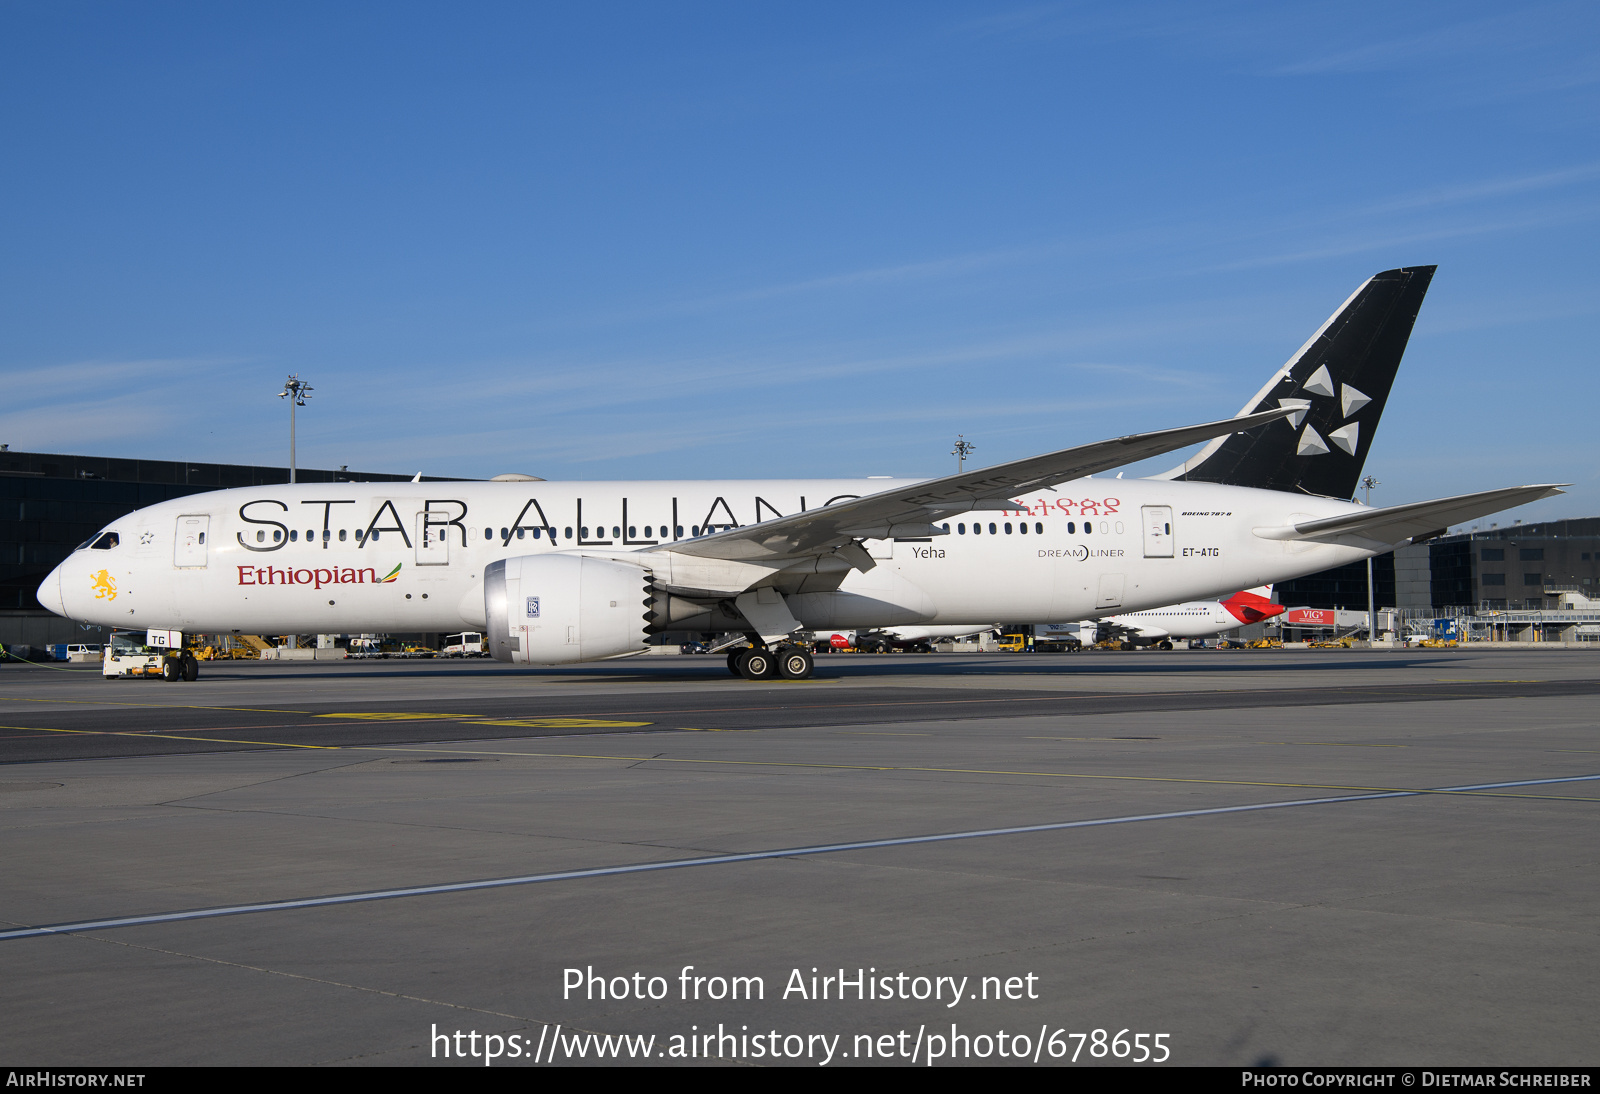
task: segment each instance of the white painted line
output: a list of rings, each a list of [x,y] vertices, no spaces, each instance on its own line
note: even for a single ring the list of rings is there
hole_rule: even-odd
[[[0,931],[0,941],[257,913],[290,910],[543,883],[852,851],[1113,825],[1118,824],[1243,813],[1288,808],[1599,780],[1600,773],[1581,776],[1515,781],[1272,802],[1117,817],[819,845],[491,879],[259,903],[223,906],[177,912],[81,921],[47,926]]]

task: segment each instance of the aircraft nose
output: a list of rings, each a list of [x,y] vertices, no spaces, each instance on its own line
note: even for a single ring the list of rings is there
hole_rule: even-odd
[[[61,574],[62,567],[58,566],[50,573],[39,587],[36,594],[41,605],[55,614],[65,617],[68,615],[65,605],[62,591]]]

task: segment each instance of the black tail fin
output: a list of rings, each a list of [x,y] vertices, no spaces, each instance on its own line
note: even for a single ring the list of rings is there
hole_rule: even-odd
[[[1304,406],[1305,412],[1254,430],[1217,439],[1183,465],[1159,477],[1297,492],[1343,499],[1354,497],[1369,448],[1416,318],[1436,267],[1421,266],[1384,271],[1367,280],[1241,411],[1241,415],[1282,406]]]

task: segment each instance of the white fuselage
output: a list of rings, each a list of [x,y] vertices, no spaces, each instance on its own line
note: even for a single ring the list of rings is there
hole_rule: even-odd
[[[1197,601],[1166,606],[1156,609],[1110,616],[1103,621],[1124,628],[1143,638],[1157,639],[1168,638],[1187,639],[1213,637],[1245,625],[1243,621],[1231,614],[1220,601]]]
[[[484,568],[497,560],[563,551],[625,561],[667,574],[676,563],[652,548],[909,484],[882,480],[361,483],[269,486],[204,493],[142,509],[113,522],[117,547],[77,550],[40,586],[40,601],[72,619],[117,627],[262,634],[460,631],[485,625]],[[940,522],[952,531],[925,541],[867,541],[877,566],[849,572],[836,590],[798,591],[786,599],[795,619],[810,628],[969,624],[986,618],[1062,622],[1136,612],[1299,576],[1369,556],[1363,548],[1261,538],[1252,530],[1342,514],[1358,508],[1344,502],[1272,491],[1168,480],[1088,478],[1016,499],[1026,510],[969,512]],[[749,580],[730,569],[730,594]],[[696,585],[707,584],[705,559],[698,561]]]

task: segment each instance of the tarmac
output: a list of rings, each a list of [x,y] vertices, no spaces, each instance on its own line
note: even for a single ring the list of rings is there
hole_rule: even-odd
[[[754,683],[730,676],[719,657],[654,657],[543,671],[473,661],[210,663],[196,683],[101,680],[97,666],[0,666],[1,1061],[14,1066],[727,1064],[1366,1065],[1584,1065],[1596,1062],[1600,785],[1600,657],[1587,650],[1465,650],[823,655],[813,681]]]

